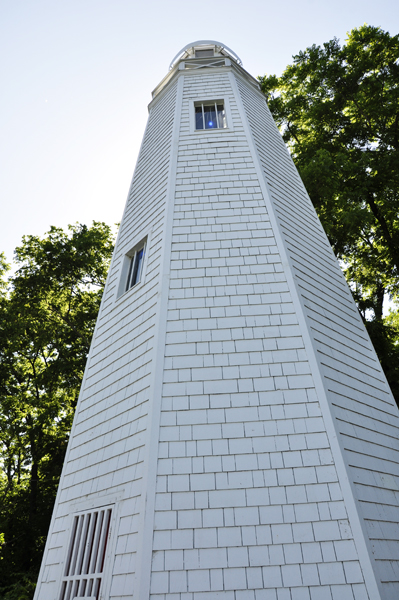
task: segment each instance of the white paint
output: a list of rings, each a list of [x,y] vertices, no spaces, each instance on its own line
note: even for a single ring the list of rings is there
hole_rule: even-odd
[[[360,521],[355,501],[352,494],[351,484],[347,475],[345,463],[343,459],[341,446],[337,438],[336,428],[332,418],[322,379],[319,373],[320,366],[317,361],[308,329],[309,325],[306,323],[302,299],[298,293],[292,263],[287,253],[286,246],[280,232],[279,224],[273,210],[273,201],[267,182],[261,177],[262,168],[258,162],[259,178],[263,185],[264,189],[271,211],[270,216],[273,221],[275,235],[278,239],[278,244],[284,261],[287,265],[287,277],[290,281],[290,289],[296,305],[296,310],[303,334],[310,363],[312,364],[312,374],[314,378],[319,400],[323,407],[322,413],[334,458],[341,487],[345,497],[347,510],[350,517],[352,529],[355,533],[355,540],[358,552],[363,568],[363,573],[368,585],[370,597],[378,598],[380,593],[373,570],[372,557],[367,548],[362,525]],[[248,138],[252,138],[249,125],[247,123]],[[253,154],[258,155],[252,140]],[[242,109],[245,115],[244,105]]]
[[[88,362],[36,596],[56,599],[68,542],[68,527],[74,513],[108,503],[116,505],[111,547],[115,557],[106,564],[103,593],[111,599],[204,600],[217,597],[234,600],[275,598],[304,598],[393,599],[394,584],[377,586],[376,575],[384,581],[390,576],[374,558],[395,548],[383,539],[375,542],[369,526],[388,522],[398,503],[396,474],[392,468],[396,451],[385,440],[394,438],[395,415],[388,421],[384,415],[394,408],[384,388],[385,383],[346,286],[284,146],[270,121],[256,81],[234,63],[219,68],[175,69],[157,88],[117,243]],[[146,274],[144,281],[116,299],[125,254],[148,234]],[[193,131],[193,102],[221,98],[228,109],[228,129]],[[360,430],[372,416],[376,424],[369,441],[384,449],[370,457]],[[368,385],[377,399],[352,419],[354,404],[366,396]],[[346,411],[334,409],[338,391],[358,387],[355,395],[348,394]],[[306,248],[321,267],[305,266],[312,279],[305,280],[301,266]],[[386,496],[384,505],[370,495],[377,489]],[[355,377],[362,360],[366,366],[360,384]],[[368,505],[357,494],[364,488],[369,496]],[[316,304],[320,290],[325,294],[321,305]],[[336,382],[330,385],[333,364]],[[362,488],[354,481],[363,476]],[[345,365],[338,362],[346,351]]]
[[[152,405],[150,409],[148,431],[146,445],[146,457],[144,461],[146,468],[143,481],[143,487],[141,515],[141,520],[139,532],[139,554],[137,575],[137,598],[145,598],[149,596],[150,580],[150,570],[152,551],[152,540],[156,478],[157,448],[153,441],[159,437],[160,404],[161,400],[161,381],[159,374],[163,367],[165,336],[167,301],[166,291],[169,285],[170,255],[170,230],[173,207],[174,186],[177,155],[177,142],[179,115],[181,107],[181,101],[183,78],[180,77],[177,84],[175,109],[174,114],[174,125],[171,142],[170,165],[168,176],[168,188],[166,193],[167,207],[164,218],[164,236],[162,268],[160,275],[161,282],[157,308],[158,328],[155,345],[156,351],[150,387],[152,399]]]

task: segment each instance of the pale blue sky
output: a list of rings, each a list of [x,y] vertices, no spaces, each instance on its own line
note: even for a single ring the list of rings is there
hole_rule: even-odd
[[[314,43],[320,44],[336,36],[343,42],[347,31],[364,23],[382,27],[393,35],[399,33],[399,9],[395,0],[296,0],[265,1],[257,0],[219,2],[204,0],[200,2],[109,0],[0,0],[0,129],[0,200],[1,204],[0,247],[10,259],[23,234],[42,235],[52,225],[64,227],[69,223],[103,220],[111,224],[120,220],[144,129],[152,90],[167,72],[171,59],[187,43],[200,39],[217,39],[230,47],[243,59],[243,66],[254,76],[269,73],[281,74],[293,55]]]

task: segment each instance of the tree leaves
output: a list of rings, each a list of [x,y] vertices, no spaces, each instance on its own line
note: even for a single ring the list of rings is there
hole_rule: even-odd
[[[347,278],[392,387],[397,390],[399,367],[393,364],[399,337],[383,318],[383,308],[388,299],[398,303],[399,291],[399,36],[393,36],[377,27],[365,25],[350,32],[344,46],[334,39],[320,46],[314,45],[293,57],[293,64],[288,66],[280,78],[273,76],[259,78],[273,115],[292,154],[293,158],[337,256],[342,262]]]
[[[77,224],[69,227],[67,232],[53,226],[45,237],[25,236],[21,246],[15,252],[18,269],[10,279],[6,280],[7,267],[3,257],[0,261],[0,397],[0,463],[2,467],[0,482],[0,534],[5,538],[0,550],[0,584],[11,598],[20,572],[37,576],[71,424],[113,248],[113,237],[107,224],[94,222],[92,227]]]

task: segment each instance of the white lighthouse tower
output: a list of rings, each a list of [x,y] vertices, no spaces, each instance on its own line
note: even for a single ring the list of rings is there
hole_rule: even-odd
[[[35,600],[289,600],[398,600],[399,591],[399,414],[346,283],[302,183],[269,112],[257,81],[245,71],[237,55],[220,42],[205,40],[187,45],[175,58],[167,75],[153,92],[148,121],[125,210],[86,369],[37,588]]]

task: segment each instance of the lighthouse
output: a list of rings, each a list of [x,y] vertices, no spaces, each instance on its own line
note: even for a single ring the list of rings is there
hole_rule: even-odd
[[[188,44],[173,59],[169,71],[152,93],[147,124],[120,229],[85,372],[34,600],[396,600],[399,596],[399,419],[396,405],[348,287],[317,216],[258,86],[233,50],[216,40],[203,40]]]

